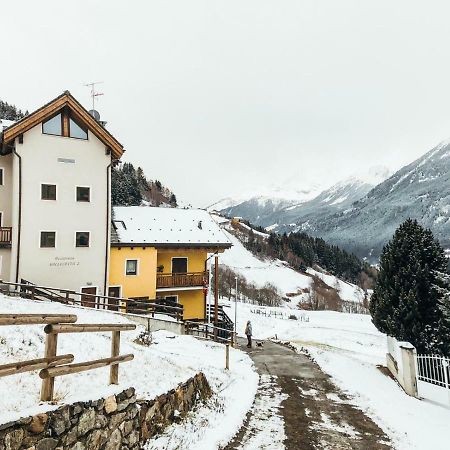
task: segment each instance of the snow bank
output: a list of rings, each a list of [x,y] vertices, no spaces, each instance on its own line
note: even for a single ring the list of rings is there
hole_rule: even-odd
[[[225,370],[225,351],[223,345],[198,340],[191,336],[181,336],[162,331],[153,333],[153,344],[149,347],[138,345],[133,341],[142,328],[132,332],[122,332],[121,354],[134,353],[135,359],[119,367],[119,386],[108,386],[109,367],[57,378],[55,382],[55,396],[59,404],[53,407],[46,404],[39,405],[40,380],[36,371],[0,379],[0,395],[2,399],[2,407],[0,411],[0,424],[69,403],[94,399],[120,392],[130,386],[135,387],[138,397],[150,399],[171,389],[200,371],[205,374],[215,394],[206,406],[201,407],[197,415],[198,433],[189,436],[190,448],[218,448],[203,446],[205,442],[225,444],[238,430],[252,404],[258,383],[258,377],[248,356],[239,350],[230,349],[230,371]],[[0,326],[0,360],[4,363],[43,357],[45,336],[42,325],[30,326]],[[0,313],[69,313],[78,315],[78,323],[129,323],[125,317],[105,312],[56,304],[0,296]],[[58,341],[58,354],[73,353],[77,362],[110,356],[111,333],[79,333],[61,335]]]
[[[255,337],[263,339],[276,336],[280,340],[289,341],[299,349],[306,348],[323,370],[332,376],[335,383],[353,399],[353,403],[369,415],[390,437],[398,450],[447,450],[450,437],[450,408],[429,401],[416,399],[407,395],[397,383],[379,370],[377,365],[386,366],[387,338],[375,328],[369,315],[363,315],[321,311],[297,311],[297,316],[307,317],[310,321],[290,320],[254,314],[255,307],[247,304],[237,303],[238,331],[243,332],[247,320],[251,320]],[[234,318],[234,303],[223,300],[227,312]],[[257,307],[269,311],[280,311],[284,308],[271,308]]]

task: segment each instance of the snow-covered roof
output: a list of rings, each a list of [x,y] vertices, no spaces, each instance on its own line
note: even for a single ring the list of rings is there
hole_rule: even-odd
[[[4,128],[6,128],[10,126],[16,122],[12,120],[2,119],[0,117],[0,132],[2,132]]]
[[[188,247],[217,247],[226,248],[231,247],[231,243],[207,211],[196,209],[186,209],[132,206],[128,207],[113,207],[113,223],[117,237],[117,242],[112,245],[134,244],[141,245],[154,245],[158,247],[175,247],[179,246]]]

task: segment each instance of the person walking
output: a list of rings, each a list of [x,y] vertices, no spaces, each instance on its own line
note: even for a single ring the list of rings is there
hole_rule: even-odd
[[[252,346],[252,325],[250,320],[248,320],[246,325],[245,332],[248,341],[247,348],[251,348]]]

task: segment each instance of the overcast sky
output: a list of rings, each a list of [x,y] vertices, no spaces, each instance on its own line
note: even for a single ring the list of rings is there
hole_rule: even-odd
[[[384,164],[396,168],[415,159],[440,141],[450,137],[450,1],[414,0],[184,0],[70,1],[1,1],[1,47],[0,98],[31,111],[67,89],[89,108],[89,90],[82,85],[90,81],[104,81],[100,88],[105,94],[96,105],[109,128],[127,150],[125,160],[141,165],[149,177],[159,179],[173,189],[180,198],[199,207],[219,199],[249,191],[256,192],[295,178],[300,186],[314,178],[329,183],[374,165]]]

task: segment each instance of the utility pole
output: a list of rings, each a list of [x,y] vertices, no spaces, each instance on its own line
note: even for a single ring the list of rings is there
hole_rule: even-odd
[[[219,269],[219,258],[217,254],[215,257],[215,272],[214,276],[215,280],[215,285],[214,287],[215,291],[215,295],[214,316],[214,324],[217,328],[218,324],[218,309],[219,291],[218,286],[219,288],[219,283],[218,279],[219,273],[218,275]]]
[[[238,278],[236,275],[235,280],[235,284],[236,282],[235,289],[235,311],[234,330],[234,344],[236,348],[237,346],[237,309],[238,289]]]

